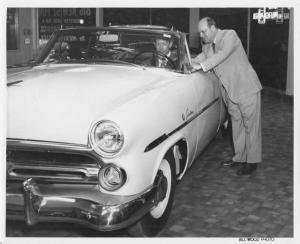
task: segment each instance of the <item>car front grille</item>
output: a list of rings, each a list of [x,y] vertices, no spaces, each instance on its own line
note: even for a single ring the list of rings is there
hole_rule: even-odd
[[[8,146],[7,149],[7,181],[14,181],[25,180],[29,178],[33,178],[37,180],[61,182],[96,183],[98,182],[98,174],[100,167],[99,159],[92,155],[85,152],[83,154],[79,151],[69,151],[65,152],[62,150],[60,151],[50,150],[44,147],[42,151],[39,147],[24,148],[16,148]]]

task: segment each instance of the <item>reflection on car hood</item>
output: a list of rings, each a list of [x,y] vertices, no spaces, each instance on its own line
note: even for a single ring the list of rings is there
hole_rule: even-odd
[[[118,106],[127,102],[133,98],[164,83],[176,75],[176,73],[153,68],[131,67],[119,65],[102,65],[71,64],[67,65],[53,65],[37,67],[31,70],[9,76],[7,98],[8,107],[7,138],[17,138],[87,144],[88,132],[91,124],[95,119]]]

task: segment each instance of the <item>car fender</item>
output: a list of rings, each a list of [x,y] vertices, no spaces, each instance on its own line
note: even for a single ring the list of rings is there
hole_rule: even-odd
[[[152,182],[154,182],[159,166],[161,162],[170,149],[173,156],[172,148],[181,140],[185,140],[187,147],[187,161],[191,160],[190,158],[189,145],[189,141],[187,140],[181,130],[178,132],[177,132],[171,136],[162,144],[157,153],[157,157],[155,161],[155,169],[152,173]],[[185,167],[184,171],[180,174],[180,178],[183,176],[186,170],[188,164],[189,163],[185,162]],[[177,165],[176,168],[178,167]]]
[[[118,124],[124,132],[125,143],[119,154],[112,158],[103,158],[104,163],[113,163],[124,169],[127,174],[127,182],[119,190],[110,193],[117,195],[119,194],[128,195],[136,194],[143,191],[153,183],[160,163],[163,158],[170,148],[181,140],[187,140],[188,151],[194,148],[193,151],[188,153],[187,161],[193,160],[196,148],[192,146],[188,139],[195,127],[195,123],[190,123],[181,128],[180,127],[186,122],[182,120],[181,114],[184,110],[179,108],[180,106],[185,108],[175,96],[169,96],[168,102],[162,106],[158,106],[158,104],[162,105],[161,101],[165,100],[166,89],[171,86],[175,86],[176,83],[172,82],[167,86],[161,87],[138,97],[109,112],[104,117],[95,119],[96,121],[103,120],[111,120]],[[173,105],[177,109],[170,114],[168,110],[168,121],[163,121],[161,117],[173,102],[179,103],[179,106]],[[162,136],[164,140],[153,147],[149,151],[145,149],[158,138]],[[147,130],[145,130],[142,125],[148,122]],[[146,111],[145,108],[146,104],[152,104]],[[161,123],[158,128],[156,124]],[[151,120],[155,123],[148,123]],[[142,137],[140,132],[143,132]]]

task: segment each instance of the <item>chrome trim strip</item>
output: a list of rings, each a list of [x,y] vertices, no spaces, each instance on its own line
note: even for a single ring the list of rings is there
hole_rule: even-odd
[[[90,156],[97,160],[103,161],[102,160],[100,155],[99,155],[89,146],[81,144],[69,143],[60,142],[42,141],[25,139],[11,138],[7,138],[7,149],[24,149],[30,151],[45,152],[69,152],[75,154],[80,154]]]
[[[98,183],[98,174],[101,167],[86,167],[79,165],[77,166],[71,165],[68,167],[61,167],[57,165],[46,165],[48,166],[39,165],[37,168],[37,165],[22,165],[15,163],[11,162],[7,162],[7,170],[8,178],[16,180],[19,179],[23,179],[32,177],[36,179],[45,179],[49,181],[61,180],[68,181],[77,181],[94,183]],[[25,172],[28,171],[28,173]]]
[[[16,81],[15,81],[7,83],[7,87],[17,84],[23,82],[23,80],[18,80]]]
[[[51,151],[57,151],[55,152],[66,151],[84,153],[90,154],[94,152],[92,148],[85,145],[80,144],[64,143],[60,142],[40,141],[35,140],[19,139],[7,138],[7,147],[19,148],[34,149],[34,151],[46,151],[44,150]]]
[[[168,134],[164,134],[159,137],[153,141],[145,148],[144,152],[147,152],[153,149],[163,142],[169,137],[175,133],[183,128],[199,116],[210,107],[220,99],[219,97],[215,99],[214,100],[204,107],[198,112],[187,120],[182,124],[169,133]]]

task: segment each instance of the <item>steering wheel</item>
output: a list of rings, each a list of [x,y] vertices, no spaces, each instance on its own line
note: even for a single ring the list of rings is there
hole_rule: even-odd
[[[160,52],[154,51],[148,51],[148,50],[140,52],[133,57],[133,63],[138,64],[144,63],[142,62],[146,60],[150,58],[148,57],[138,62],[137,61],[138,57],[146,53],[152,54],[152,61],[154,61],[159,58],[167,60],[166,66],[172,69],[176,69],[176,65],[174,63],[171,59],[171,58]]]

